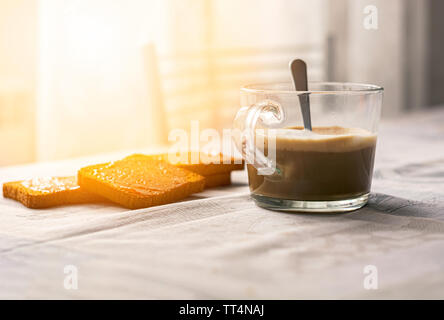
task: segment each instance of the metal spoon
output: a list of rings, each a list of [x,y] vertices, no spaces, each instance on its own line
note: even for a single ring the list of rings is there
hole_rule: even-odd
[[[307,68],[306,63],[300,59],[296,59],[290,62],[290,68],[292,77],[295,87],[296,91],[308,91],[307,74]],[[312,131],[311,117],[310,112],[310,102],[308,93],[304,93],[299,95],[300,105],[303,119],[304,129]]]

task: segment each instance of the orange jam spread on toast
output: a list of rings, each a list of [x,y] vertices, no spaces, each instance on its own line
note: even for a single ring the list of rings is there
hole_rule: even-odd
[[[172,165],[167,162],[153,158],[152,156],[141,156],[133,158],[127,158],[118,161],[86,167],[79,170],[78,175],[79,183],[81,187],[96,193],[112,201],[132,209],[146,207],[173,202],[184,198],[193,193],[202,191],[204,187],[205,181],[204,177],[195,173]]]

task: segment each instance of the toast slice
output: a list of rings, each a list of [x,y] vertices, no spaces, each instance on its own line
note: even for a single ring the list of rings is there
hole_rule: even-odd
[[[186,169],[201,175],[206,176],[228,173],[235,170],[244,170],[244,160],[225,156],[222,154],[211,155],[201,152],[189,152],[184,159],[180,159],[180,155],[169,154],[167,153],[155,155],[149,155],[150,157],[154,157],[159,160],[163,160],[180,168]],[[132,154],[124,159],[134,159],[140,157],[145,157],[148,155],[138,154]]]
[[[152,157],[146,156],[144,157],[135,157],[107,163],[90,166],[83,168],[78,171],[78,181],[80,186],[86,190],[104,197],[127,208],[135,209],[148,207],[170,203],[183,199],[192,194],[203,191],[205,183],[205,178],[195,173],[172,165],[164,161]]]
[[[231,174],[229,171],[228,173],[224,173],[207,176],[205,176],[205,188],[210,188],[229,185],[231,184]]]
[[[3,183],[3,196],[20,202],[27,207],[36,209],[53,207],[56,206],[74,204],[100,202],[106,200],[101,197],[86,191],[77,184],[77,177],[73,176],[68,177],[56,177],[36,178],[28,180],[9,182]]]

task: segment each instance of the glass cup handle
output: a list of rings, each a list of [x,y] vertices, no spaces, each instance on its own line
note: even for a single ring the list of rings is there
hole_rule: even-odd
[[[275,141],[273,133],[274,129],[278,127],[283,122],[284,116],[283,110],[280,104],[270,100],[266,100],[248,107],[242,107],[237,114],[233,124],[234,134],[232,135],[234,143],[237,149],[242,155],[247,164],[253,165],[257,170],[259,175],[272,175],[280,168],[276,168]],[[266,157],[262,148],[258,148],[258,141],[255,141],[255,133],[259,130],[266,131],[268,135],[264,135],[267,140],[268,146],[268,152]]]

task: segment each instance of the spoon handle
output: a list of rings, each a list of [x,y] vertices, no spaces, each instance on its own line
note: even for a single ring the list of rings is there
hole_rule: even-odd
[[[308,91],[307,70],[306,64],[303,60],[297,59],[290,62],[291,73],[295,87],[296,91]],[[304,129],[312,131],[310,108],[309,93],[299,94],[299,99],[301,108],[302,118],[303,116]]]

